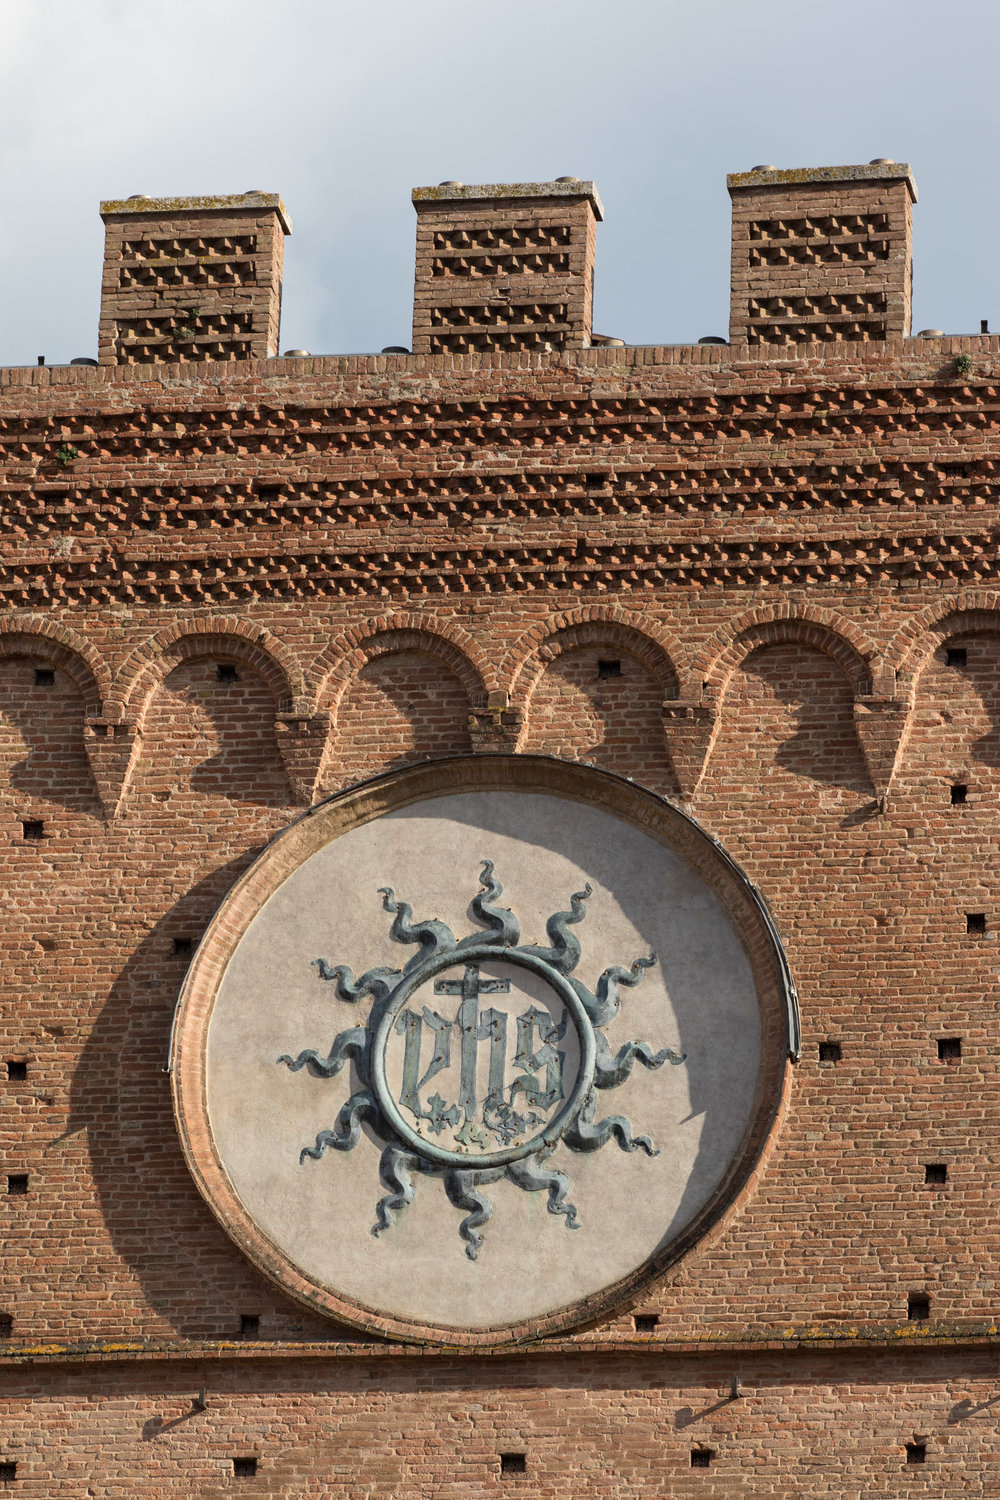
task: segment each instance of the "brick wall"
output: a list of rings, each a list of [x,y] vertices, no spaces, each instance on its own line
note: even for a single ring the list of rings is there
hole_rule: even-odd
[[[995,886],[999,592],[996,588],[996,338],[791,349],[586,350],[556,355],[382,357],[206,366],[203,382],[173,368],[2,371],[0,587],[0,833],[8,847],[1,1058],[26,1066],[1,1083],[4,1180],[27,1175],[27,1192],[1,1193],[0,1306],[14,1321],[0,1351],[9,1404],[0,1428],[0,1461],[17,1462],[17,1492],[36,1495],[395,1494],[525,1489],[541,1495],[868,1494],[986,1494],[996,1455],[992,1342],[1000,1266]],[[743,1198],[640,1303],[655,1331],[637,1334],[630,1307],[598,1328],[515,1355],[469,1357],[364,1343],[288,1302],[251,1269],[199,1199],[179,1152],[163,1063],[187,955],[234,879],[311,797],[398,764],[473,747],[589,759],[683,802],[743,865],[771,905],[799,988],[805,1041],[783,1118]],[[527,1475],[498,1473],[500,1452],[526,1453]],[[930,1297],[928,1321],[907,1321],[911,1293]],[[258,1457],[258,1477],[236,1478],[232,1457]],[[707,1472],[690,1460],[699,1443],[715,1451]],[[256,1317],[260,1339],[229,1344]]]
[[[728,177],[732,206],[731,342],[786,346],[810,342],[879,341],[909,333],[912,291],[912,208],[917,191],[908,165],[880,159],[866,165],[787,171],[765,166]]]
[[[995,1354],[986,1350],[937,1352],[935,1381],[916,1379],[909,1357],[850,1349],[755,1353],[750,1376],[745,1355],[681,1355],[667,1361],[647,1347],[608,1353],[547,1353],[489,1360],[479,1367],[397,1350],[349,1350],[252,1361],[239,1347],[190,1365],[172,1358],[138,1365],[129,1360],[103,1365],[98,1386],[92,1368],[36,1366],[26,1393],[24,1368],[11,1369],[0,1387],[0,1419],[17,1472],[14,1493],[35,1496],[193,1496],[213,1500],[238,1494],[295,1497],[370,1495],[376,1500],[444,1493],[506,1497],[541,1494],[567,1500],[582,1494],[638,1500],[651,1493],[699,1497],[758,1494],[787,1497],[945,1495],[989,1496],[995,1467]],[[524,1455],[524,1472],[500,1472],[503,1455]],[[234,1460],[257,1459],[256,1476],[234,1477]],[[907,1444],[925,1446],[922,1466],[907,1461]],[[742,1369],[739,1396],[731,1399],[732,1376]],[[694,1453],[708,1454],[708,1467],[693,1466]]]
[[[278,195],[253,192],[223,197],[151,199],[142,195],[104,202],[105,246],[98,356],[103,364],[167,364],[271,357],[278,352],[284,237],[292,228]]]
[[[467,186],[458,182],[413,190],[413,202],[418,215],[412,348],[417,354],[518,349],[545,351],[587,347],[591,341],[596,222],[604,215],[594,184],[564,177],[550,183]]]

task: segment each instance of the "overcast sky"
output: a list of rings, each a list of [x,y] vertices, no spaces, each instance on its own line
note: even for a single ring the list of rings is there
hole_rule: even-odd
[[[883,155],[910,162],[916,177],[914,327],[976,332],[983,317],[1000,331],[997,71],[1000,10],[996,0],[450,0],[0,0],[0,175],[2,182],[0,365],[96,355],[103,198],[264,190],[281,192],[295,224],[287,249],[281,345],[320,353],[362,351],[410,341],[414,218],[410,188],[451,178],[472,182],[593,177],[605,203],[606,221],[598,233],[595,330],[636,343],[681,342],[727,332],[729,203],[724,174],[765,162],[786,166],[856,163]]]

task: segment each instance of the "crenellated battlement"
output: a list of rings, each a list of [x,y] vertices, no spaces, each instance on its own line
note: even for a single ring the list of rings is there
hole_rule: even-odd
[[[682,363],[895,356],[910,337],[912,280],[912,210],[917,191],[909,165],[879,158],[869,164],[801,169],[761,167],[726,178],[732,202],[732,259],[729,340],[708,336],[693,344],[629,346],[644,363]],[[417,222],[412,344],[372,355],[324,356],[321,367],[307,350],[287,351],[295,369],[365,371],[371,358],[412,359],[418,371],[429,356],[475,368],[487,360],[558,362],[601,350],[601,363],[636,363],[621,339],[595,333],[592,324],[597,225],[605,215],[594,182],[564,176],[555,181],[468,185],[454,181],[412,190]],[[152,198],[141,195],[100,204],[106,230],[97,363],[107,369],[229,364],[278,358],[284,240],[292,221],[278,194],[254,191],[238,195]],[[960,354],[991,347],[965,335],[944,341],[939,352]],[[920,340],[944,339],[936,330],[923,330]]]

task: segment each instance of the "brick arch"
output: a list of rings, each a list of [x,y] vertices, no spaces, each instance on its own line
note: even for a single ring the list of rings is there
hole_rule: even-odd
[[[681,691],[682,679],[677,664],[680,653],[675,641],[649,622],[614,606],[589,606],[561,613],[549,621],[535,627],[520,639],[516,653],[510,652],[501,667],[502,680],[508,684],[512,697],[516,691],[524,701],[529,699],[546,665],[560,655],[581,646],[616,645],[642,662],[662,686],[665,697],[677,697]]]
[[[465,689],[471,707],[482,706],[494,674],[488,662],[470,636],[458,626],[421,615],[396,614],[376,618],[354,628],[333,641],[315,661],[309,675],[314,687],[314,699],[317,711],[335,714],[345,689],[366,663],[378,657],[408,651],[420,651],[435,658],[454,674]]]
[[[901,682],[912,684],[935,651],[947,639],[955,635],[977,633],[1000,634],[1000,594],[978,591],[961,594],[956,598],[929,606],[909,620],[896,634],[887,653],[887,662],[895,667]]]
[[[99,717],[111,691],[111,672],[105,660],[89,642],[72,630],[42,617],[30,615],[8,617],[0,621],[0,657],[19,655],[38,655],[65,671],[77,684],[84,699],[86,714]]]
[[[825,652],[842,666],[856,694],[870,693],[873,667],[877,657],[874,647],[853,623],[832,611],[803,606],[786,605],[757,609],[739,617],[710,641],[696,662],[697,681],[703,694],[716,697],[721,694],[735,669],[755,650],[768,645],[795,643]]]
[[[293,708],[304,696],[304,683],[300,669],[285,647],[267,629],[233,617],[208,617],[202,620],[179,622],[162,630],[133,651],[118,673],[113,694],[113,707],[122,718],[136,717],[142,714],[153,690],[178,664],[197,657],[224,655],[244,663],[261,674],[273,694],[279,712]]]

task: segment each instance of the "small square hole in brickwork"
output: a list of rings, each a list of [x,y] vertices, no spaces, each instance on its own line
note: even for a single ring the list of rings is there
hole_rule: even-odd
[[[959,783],[953,784],[950,788],[950,800],[952,805],[962,805],[967,802],[968,792],[968,785]]]
[[[908,1321],[927,1321],[930,1317],[930,1297],[923,1293],[910,1293],[907,1299],[907,1315]]]
[[[46,667],[34,667],[34,685],[40,687],[49,687],[54,686],[55,680],[55,674],[54,669]]]
[[[27,1064],[26,1060],[9,1059],[7,1063],[7,1076],[10,1081],[22,1081],[26,1079],[27,1075]]]
[[[962,1039],[958,1037],[949,1037],[945,1038],[939,1038],[937,1042],[938,1060],[950,1062],[961,1060],[962,1055]]]
[[[657,1314],[636,1314],[633,1319],[635,1332],[644,1333],[651,1333],[655,1332],[659,1321]]]
[[[502,1474],[526,1473],[526,1453],[501,1453],[500,1458],[500,1470]]]
[[[607,659],[598,661],[598,678],[603,680],[621,677],[622,673],[621,663],[620,659]]]
[[[236,665],[229,663],[218,663],[216,676],[219,683],[233,683],[239,681],[239,675]]]
[[[0,1482],[5,1484],[16,1481],[17,1475],[17,1466],[16,1462],[6,1461],[0,1461]]]
[[[11,1338],[13,1331],[13,1320],[12,1315],[5,1313],[0,1313],[0,1338]]]
[[[830,1041],[819,1042],[819,1061],[827,1063],[838,1063],[842,1057],[842,1048],[840,1042]]]
[[[248,1457],[234,1457],[232,1461],[233,1467],[233,1473],[235,1477],[252,1477],[257,1474],[258,1466],[258,1461],[256,1457],[246,1456]]]
[[[943,1163],[932,1163],[925,1165],[925,1183],[929,1185],[944,1185],[947,1181],[947,1165]]]
[[[906,1458],[907,1464],[922,1464],[926,1462],[926,1444],[922,1442],[906,1443]]]
[[[241,1315],[240,1320],[240,1338],[247,1340],[258,1339],[260,1330],[260,1320],[258,1315]]]
[[[967,934],[974,935],[984,935],[986,932],[986,917],[985,913],[966,913],[966,928]]]
[[[968,656],[966,647],[947,647],[945,653],[945,662],[947,666],[955,668],[963,668],[967,666]]]
[[[707,1448],[697,1448],[691,1450],[690,1462],[692,1467],[709,1468],[715,1455],[714,1450]]]
[[[172,950],[174,955],[179,956],[190,956],[193,950],[194,944],[194,940],[189,937],[174,937],[172,941]]]
[[[7,1178],[7,1191],[9,1195],[26,1195],[28,1191],[28,1174],[22,1173],[9,1174]]]
[[[42,840],[45,836],[45,826],[43,820],[22,820],[22,836],[24,840]]]

